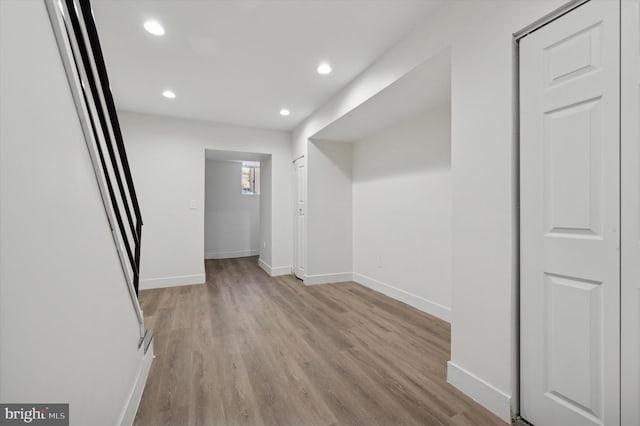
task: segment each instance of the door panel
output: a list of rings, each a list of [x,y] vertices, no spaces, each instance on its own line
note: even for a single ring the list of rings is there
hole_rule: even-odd
[[[623,425],[640,426],[640,236],[640,94],[640,0],[624,0],[622,4],[621,89],[621,110],[622,190],[621,202],[622,210],[622,245],[621,249],[622,259],[622,396],[621,402]]]
[[[546,386],[546,396],[557,403],[577,409],[589,417],[601,418],[603,411],[603,398],[604,394],[602,379],[604,372],[601,352],[603,348],[602,333],[602,283],[598,282],[546,274],[546,306],[545,319],[546,325],[544,345],[547,349]]]
[[[602,97],[597,98],[560,108],[544,114],[544,141],[547,154],[544,160],[546,205],[545,214],[547,222],[547,231],[557,237],[566,236],[570,237],[580,235],[584,237],[602,239],[602,205],[601,201],[602,177],[602,167],[599,159],[590,154],[602,150],[601,129],[597,128],[602,120]]]
[[[620,168],[619,159],[619,3],[611,0],[592,0],[520,40],[521,266],[521,368],[522,417],[538,426],[553,425],[619,425],[620,272],[619,237]]]
[[[558,41],[544,50],[545,59],[545,71],[547,83],[547,87],[559,85],[568,80],[576,79],[577,77],[600,70],[602,61],[600,45],[601,37],[601,22],[596,22],[593,26],[589,27],[570,35],[566,38]]]

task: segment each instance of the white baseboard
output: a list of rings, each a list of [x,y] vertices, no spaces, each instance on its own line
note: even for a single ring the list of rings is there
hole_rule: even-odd
[[[353,281],[384,294],[390,297],[403,302],[417,309],[448,322],[451,322],[451,309],[443,305],[436,303],[377,280],[359,273],[353,273]]]
[[[147,351],[142,358],[137,378],[127,400],[127,402],[120,416],[120,420],[117,424],[124,426],[131,426],[134,421],[148,377],[154,356],[153,339]],[[142,347],[140,350],[143,351]]]
[[[309,275],[305,275],[303,282],[306,285],[313,285],[331,283],[353,281],[353,274],[350,272],[343,272],[341,273],[321,274]]]
[[[140,290],[169,287],[198,284],[206,283],[206,276],[203,272],[203,274],[186,275],[182,276],[167,277],[148,279],[144,279],[140,281]]]
[[[512,420],[511,407],[511,397],[507,394],[451,361],[448,361],[447,381],[500,418],[507,423],[510,424]]]
[[[268,275],[272,277],[286,275],[290,275],[292,272],[292,266],[287,266],[273,267],[265,262],[261,259],[259,259],[258,263],[261,269],[263,269]]]
[[[234,251],[214,252],[209,252],[205,253],[205,259],[221,259],[236,258],[245,257],[256,256],[260,254],[260,249],[253,249],[251,250]]]

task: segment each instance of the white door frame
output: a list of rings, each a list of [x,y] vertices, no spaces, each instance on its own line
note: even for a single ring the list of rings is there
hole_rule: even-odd
[[[640,334],[637,328],[640,323],[640,249],[640,192],[638,187],[640,183],[640,124],[638,120],[640,113],[640,0],[622,0],[621,11],[621,170],[621,263],[622,267],[621,294],[621,368],[623,373],[621,380],[621,425],[640,426],[640,342]]]

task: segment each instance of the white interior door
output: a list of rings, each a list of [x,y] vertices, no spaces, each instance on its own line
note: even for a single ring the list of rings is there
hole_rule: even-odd
[[[640,171],[640,0],[624,0],[622,4],[621,89],[621,203],[622,267],[621,345],[622,380],[621,393],[622,425],[640,426]]]
[[[520,43],[521,207],[521,416],[537,426],[576,425],[620,425],[620,206],[619,47],[619,1],[592,0],[523,38]]]
[[[296,206],[295,219],[294,242],[294,273],[299,279],[304,279],[305,271],[305,252],[306,248],[305,241],[306,198],[306,178],[305,161],[303,157],[294,162],[295,172],[295,188]]]

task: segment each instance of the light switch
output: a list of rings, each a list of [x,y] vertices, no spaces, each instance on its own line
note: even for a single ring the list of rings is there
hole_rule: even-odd
[[[190,209],[196,209],[196,200],[191,200],[189,206]]]

